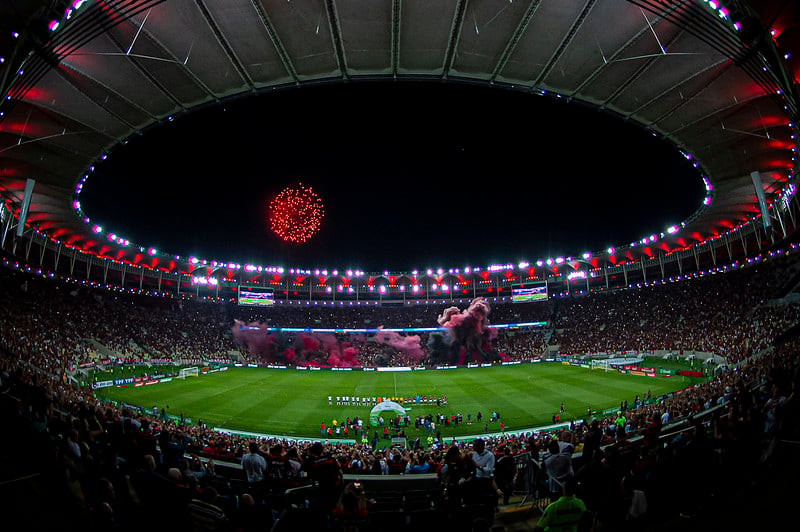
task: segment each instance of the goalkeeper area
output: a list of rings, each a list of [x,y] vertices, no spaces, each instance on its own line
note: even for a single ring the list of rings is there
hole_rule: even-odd
[[[320,438],[320,425],[357,417],[368,421],[373,397],[401,400],[411,421],[405,432],[409,437],[424,436],[423,429],[417,434],[413,424],[416,417],[441,414],[446,416],[462,414],[463,423],[437,426],[444,439],[500,432],[500,420],[508,432],[551,425],[555,414],[559,414],[561,422],[586,419],[589,408],[599,415],[603,410],[616,409],[625,400],[632,407],[637,396],[642,399],[649,396],[654,400],[706,380],[701,377],[672,376],[668,377],[651,377],[593,370],[554,363],[406,372],[364,372],[298,371],[294,369],[236,368],[200,376],[196,379],[176,379],[150,386],[132,387],[109,387],[95,390],[98,397],[151,410],[155,406],[173,416],[183,415],[195,424],[201,422],[210,428],[278,435],[294,438]],[[417,397],[446,397],[446,402],[416,402]],[[499,421],[491,421],[493,411],[499,414]],[[350,397],[347,402],[335,400]],[[477,422],[478,411],[483,419]],[[361,399],[370,398],[369,405]]]
[[[180,379],[184,379],[187,377],[199,377],[200,373],[199,367],[186,367],[181,369],[176,377]]]

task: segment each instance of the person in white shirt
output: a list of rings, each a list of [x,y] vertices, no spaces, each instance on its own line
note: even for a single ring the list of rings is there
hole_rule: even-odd
[[[264,479],[264,472],[266,471],[267,465],[265,458],[259,452],[259,447],[257,442],[254,441],[249,443],[249,453],[243,455],[241,462],[243,468],[246,473],[248,484],[251,486],[257,486],[263,483]]]
[[[482,438],[478,438],[473,443],[473,451],[472,459],[476,467],[475,479],[492,479],[493,477],[495,464],[495,458],[494,454],[485,449],[485,443]]]
[[[485,497],[494,496],[493,500],[494,502],[493,507],[496,506],[498,493],[503,493],[498,490],[494,480],[495,456],[492,452],[486,450],[483,438],[477,438],[473,443],[473,450],[471,459],[475,467],[474,477],[469,482],[469,491],[478,501],[482,500],[486,501]]]

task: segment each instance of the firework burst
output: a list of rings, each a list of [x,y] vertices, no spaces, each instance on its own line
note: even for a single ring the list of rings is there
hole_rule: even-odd
[[[304,243],[319,231],[325,213],[322,199],[309,187],[301,183],[284,188],[270,203],[268,211],[269,228],[279,237],[286,242],[299,244]]]

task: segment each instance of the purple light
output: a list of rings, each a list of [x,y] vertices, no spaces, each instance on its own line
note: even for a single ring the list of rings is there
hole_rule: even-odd
[[[52,20],[48,25],[48,27],[49,31],[53,32],[57,30],[60,26],[60,22],[57,20]]]

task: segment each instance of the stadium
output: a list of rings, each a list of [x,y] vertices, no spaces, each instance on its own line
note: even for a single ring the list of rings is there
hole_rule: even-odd
[[[800,312],[796,184],[800,13],[791,2],[583,0],[386,2],[213,0],[14,0],[0,4],[0,178],[2,242],[2,477],[4,506],[18,529],[122,529],[186,526],[194,530],[396,530],[456,527],[471,530],[555,530],[554,509],[573,490],[586,508],[570,529],[625,530],[786,527],[797,464],[798,319]],[[250,199],[269,208],[249,219]],[[258,170],[229,165],[255,157]],[[567,140],[558,120],[582,134]],[[609,212],[591,209],[613,200]]]

